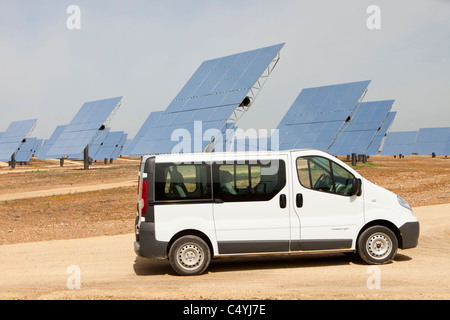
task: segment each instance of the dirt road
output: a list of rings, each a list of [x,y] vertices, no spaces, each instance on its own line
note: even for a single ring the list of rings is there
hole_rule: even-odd
[[[112,183],[105,183],[93,185],[83,186],[76,186],[60,188],[23,192],[4,194],[0,194],[0,201],[7,201],[23,199],[30,199],[42,197],[48,197],[62,195],[73,194],[87,192],[119,188],[136,186],[137,182],[133,180],[134,181],[127,181]]]
[[[175,275],[167,261],[155,261],[136,258],[132,248],[134,234],[105,237],[26,243],[0,246],[0,299],[7,299],[293,299],[450,299],[450,204],[414,208],[421,223],[421,234],[418,248],[400,251],[393,263],[374,268],[363,264],[358,260],[342,254],[292,255],[219,259],[212,262],[207,273],[196,277],[182,277]],[[68,289],[68,285],[75,285],[79,274],[80,289]]]

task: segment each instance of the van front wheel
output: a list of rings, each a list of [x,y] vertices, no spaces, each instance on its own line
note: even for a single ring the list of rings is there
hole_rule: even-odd
[[[169,253],[169,258],[172,268],[179,274],[184,276],[197,275],[202,274],[207,268],[211,260],[211,253],[209,247],[204,240],[196,236],[183,236],[175,241],[171,247]]]
[[[364,231],[358,239],[358,252],[361,258],[368,264],[384,264],[390,262],[395,257],[398,247],[398,243],[396,235],[388,228],[383,226],[373,226]]]

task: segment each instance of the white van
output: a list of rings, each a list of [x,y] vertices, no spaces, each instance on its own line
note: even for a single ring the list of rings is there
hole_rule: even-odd
[[[151,258],[168,258],[174,270],[180,275],[198,275],[206,270],[212,258],[236,255],[324,252],[357,252],[367,264],[385,264],[394,258],[398,248],[404,249],[417,247],[419,232],[419,223],[407,202],[397,195],[366,180],[348,165],[327,153],[315,150],[291,150],[274,152],[211,153],[146,156],[142,159],[139,173],[138,206],[135,231],[136,235],[135,250],[139,256]]]

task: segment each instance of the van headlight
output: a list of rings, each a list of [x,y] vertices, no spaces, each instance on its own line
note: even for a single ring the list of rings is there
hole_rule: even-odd
[[[400,205],[409,210],[412,211],[412,209],[410,205],[408,204],[406,200],[405,200],[401,197],[397,195],[397,198]]]

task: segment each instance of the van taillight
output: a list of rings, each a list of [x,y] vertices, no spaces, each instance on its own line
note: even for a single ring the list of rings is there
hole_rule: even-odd
[[[147,190],[147,183],[144,179],[142,189],[142,195],[143,205],[141,213],[141,215],[145,215],[147,212],[148,205]]]

